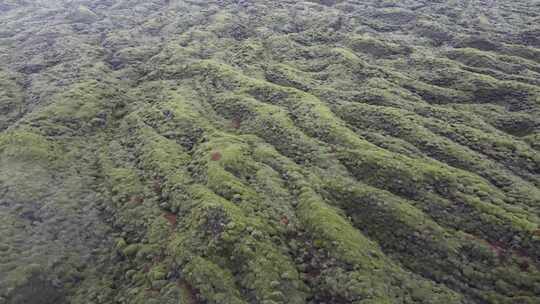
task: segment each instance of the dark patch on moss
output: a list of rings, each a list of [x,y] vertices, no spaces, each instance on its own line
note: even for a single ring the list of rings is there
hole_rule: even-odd
[[[46,278],[44,274],[38,273],[34,273],[27,278],[25,283],[21,284],[8,294],[6,300],[8,304],[65,304],[69,303],[66,298],[62,290],[54,286],[50,280]]]

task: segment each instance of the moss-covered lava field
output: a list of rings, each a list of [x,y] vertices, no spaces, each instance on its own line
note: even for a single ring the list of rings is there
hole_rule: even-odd
[[[320,0],[304,1],[282,0],[4,0],[0,2],[0,304],[276,304],[281,303],[432,304],[540,304],[540,0]]]

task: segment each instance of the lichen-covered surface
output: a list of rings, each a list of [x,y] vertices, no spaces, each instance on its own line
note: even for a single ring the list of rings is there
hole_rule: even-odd
[[[540,2],[536,0],[267,1],[263,0],[210,1],[196,0],[102,0],[98,1],[0,0],[0,303],[52,304],[295,303],[540,303]]]

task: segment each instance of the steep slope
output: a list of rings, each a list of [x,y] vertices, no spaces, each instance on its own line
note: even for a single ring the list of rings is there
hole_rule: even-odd
[[[0,2],[0,303],[539,303],[540,297],[540,1],[417,1],[267,1],[257,0],[219,1],[180,0],[22,1]]]

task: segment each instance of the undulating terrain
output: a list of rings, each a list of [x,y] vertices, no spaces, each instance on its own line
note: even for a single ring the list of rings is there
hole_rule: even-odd
[[[444,303],[540,304],[540,0],[349,0],[278,1],[258,0],[1,0],[0,5],[0,304],[72,304],[327,303],[387,304],[400,303]]]

